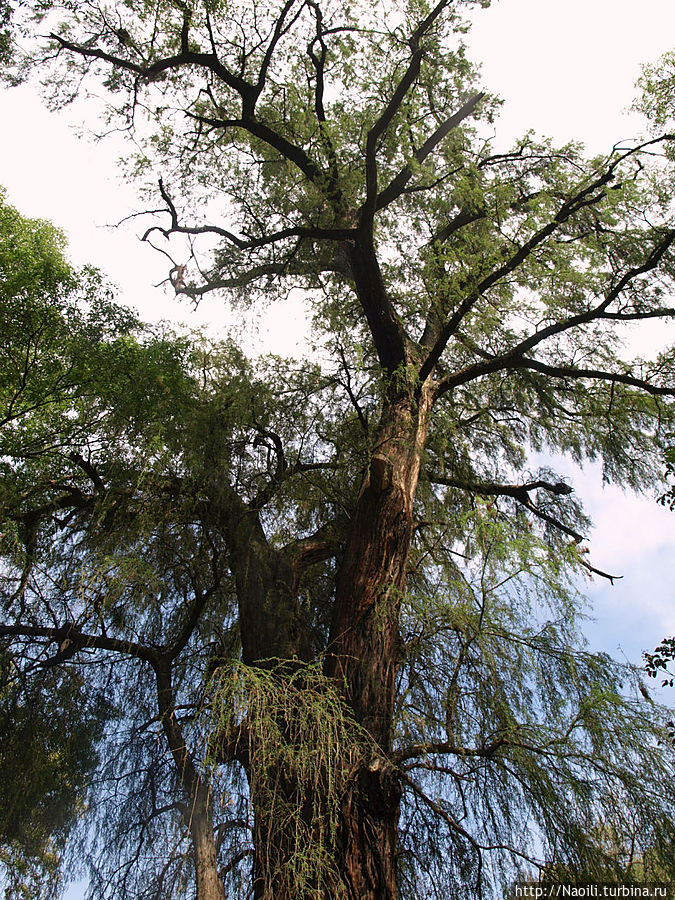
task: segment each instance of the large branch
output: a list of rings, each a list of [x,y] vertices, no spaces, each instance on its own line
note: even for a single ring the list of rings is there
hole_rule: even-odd
[[[308,0],[308,5],[313,11],[316,18],[316,36],[308,46],[307,51],[316,73],[315,79],[314,102],[315,113],[319,127],[319,138],[327,156],[330,172],[329,193],[334,199],[336,207],[340,205],[342,197],[339,187],[339,168],[337,154],[329,131],[326,127],[327,119],[324,104],[326,63],[328,53],[328,49],[324,40],[323,25],[323,15],[319,4],[313,0]],[[318,55],[314,52],[314,44],[319,44],[320,50]]]
[[[552,483],[541,480],[519,485],[488,483],[474,483],[441,475],[436,473],[432,473],[428,476],[432,482],[452,487],[456,487],[474,494],[485,496],[506,496],[514,499],[534,515],[571,537],[575,542],[579,543],[584,539],[582,535],[548,513],[534,505],[530,497],[530,492],[537,489],[542,489],[556,496],[568,495],[572,492],[572,488],[563,482]]]
[[[59,654],[70,656],[82,649],[99,649],[137,658],[148,662],[153,666],[157,664],[159,657],[159,653],[157,649],[140,644],[134,641],[113,638],[102,635],[93,635],[82,632],[74,625],[67,624],[59,627],[48,627],[24,625],[14,625],[0,624],[0,637],[15,637],[29,639],[45,639],[49,642],[55,642],[59,647]]]
[[[600,369],[582,368],[571,365],[545,363],[530,357],[510,353],[491,358],[489,361],[473,364],[443,379],[438,385],[434,393],[434,400],[452,390],[486,375],[506,370],[529,369],[557,378],[590,379],[625,384],[639,389],[656,396],[675,396],[675,388],[657,385],[646,379],[642,379],[625,373],[612,372]]]
[[[344,276],[344,269],[337,266],[322,265],[318,270],[316,265],[309,262],[300,264],[293,260],[285,260],[277,263],[266,263],[255,266],[230,277],[223,277],[211,278],[200,285],[174,283],[176,293],[186,295],[196,301],[204,295],[216,290],[233,289],[244,287],[264,278],[296,276],[315,276],[318,272],[331,272]]]
[[[675,396],[675,386],[671,387],[656,385],[645,379],[641,379],[627,374],[609,372],[596,369],[586,369],[573,366],[553,365],[546,364],[532,358],[522,358],[515,363],[513,368],[522,368],[534,370],[551,377],[563,379],[568,378],[598,380],[614,383],[623,384],[640,389],[654,396]]]
[[[620,311],[614,312],[603,312],[602,319],[621,321],[633,321],[646,320],[654,318],[662,318],[675,317],[675,308],[667,307],[662,307],[645,311],[622,312]]]
[[[372,234],[366,231],[359,242],[351,242],[347,244],[350,266],[356,292],[367,321],[381,367],[390,375],[406,362],[406,349],[409,339],[387,292],[382,275],[372,239]]]
[[[247,251],[259,249],[293,238],[318,241],[327,240],[336,242],[347,240],[354,236],[356,230],[349,228],[323,228],[307,226],[290,227],[255,238],[242,238],[227,230],[215,225],[193,226],[180,225],[177,209],[162,179],[159,178],[159,190],[171,219],[171,226],[166,228],[156,225],[149,228],[144,234],[142,240],[147,240],[153,232],[158,231],[166,237],[172,234],[185,234],[195,236],[203,234],[211,234],[224,238],[240,250]]]
[[[418,165],[421,165],[443,139],[453,130],[472,114],[479,101],[485,97],[485,93],[480,92],[468,100],[457,113],[447,119],[427,140],[415,153],[414,157]],[[375,210],[383,209],[401,195],[405,187],[414,174],[414,170],[412,164],[407,164],[377,196],[375,204]]]
[[[335,521],[330,521],[320,526],[313,534],[306,537],[293,540],[285,546],[282,551],[292,559],[292,564],[298,579],[306,569],[315,564],[335,557],[339,551],[340,543]]]
[[[189,749],[176,715],[175,692],[172,677],[171,662],[164,658],[159,658],[154,667],[156,678],[157,702],[162,728],[181,783],[189,797],[191,805],[187,821],[191,825],[191,816],[196,814],[195,809],[199,803],[201,813],[209,808],[210,799],[209,795],[211,786],[208,780],[204,780],[198,770],[193,756]]]
[[[479,747],[467,747],[458,745],[451,741],[431,741],[407,746],[395,751],[391,760],[398,766],[409,760],[434,755],[450,755],[462,758],[471,758],[492,759],[501,748],[513,746],[520,747],[524,745],[512,741],[504,736],[502,736]]]
[[[577,213],[600,202],[605,198],[607,185],[614,181],[617,168],[622,162],[653,144],[663,142],[664,136],[643,143],[616,156],[603,173],[588,183],[562,204],[553,218],[539,229],[504,262],[483,279],[463,300],[442,328],[420,370],[420,379],[425,380],[433,371],[450,339],[456,332],[465,317],[487,291],[516,270],[543,244]],[[673,240],[673,232],[668,231],[667,246],[658,245],[642,266],[629,270],[598,309],[602,312],[623,289],[637,275],[654,268]],[[562,327],[557,324],[550,328],[560,331],[596,317],[598,313],[588,311]],[[557,332],[545,329],[538,333],[544,337]],[[515,348],[509,354],[515,354]]]
[[[520,356],[532,349],[544,340],[597,319],[610,318],[616,318],[608,309],[632,283],[638,277],[656,269],[675,240],[675,229],[668,229],[652,249],[643,263],[628,269],[609,290],[603,300],[595,306],[591,307],[585,312],[556,323],[539,330],[532,335],[515,346],[508,354],[514,356]]]
[[[483,279],[477,286],[461,303],[443,327],[435,343],[423,364],[420,371],[420,380],[424,380],[430,375],[445,349],[450,338],[456,331],[465,317],[469,313],[484,294],[499,281],[519,268],[528,258],[539,247],[580,209],[594,204],[605,198],[605,194],[602,188],[612,180],[614,174],[606,173],[603,177],[563,204],[554,218],[539,230],[504,263]]]
[[[621,313],[613,313],[607,309],[638,277],[656,269],[675,241],[675,229],[669,229],[651,251],[643,263],[626,271],[611,288],[601,302],[581,313],[538,330],[502,354],[492,356],[482,351],[483,360],[445,378],[438,384],[435,394],[436,398],[449,390],[488,374],[506,369],[529,368],[559,377],[565,377],[601,379],[634,386],[653,394],[672,395],[671,389],[653,385],[645,379],[639,379],[627,374],[607,372],[591,368],[583,369],[571,366],[545,364],[524,355],[546,340],[595,321],[622,318]],[[629,314],[626,319],[632,321],[653,318],[656,311]],[[662,315],[669,316],[673,315],[673,310],[663,308]]]
[[[420,41],[452,0],[440,0],[414,31],[408,41],[412,54],[407,67],[397,84],[389,101],[367,134],[365,155],[366,173],[366,198],[361,210],[362,222],[372,222],[376,209],[378,189],[377,164],[377,154],[378,144],[400,108],[408,92],[418,78],[424,51],[420,46]]]
[[[365,153],[366,175],[366,198],[362,207],[363,221],[371,221],[376,210],[378,182],[377,169],[377,149],[379,140],[400,107],[408,91],[419,75],[423,51],[418,48],[413,52],[411,60],[403,76],[399,82],[389,102],[380,116],[369,131],[367,136]]]
[[[188,611],[175,639],[169,647],[166,655],[171,660],[175,659],[187,645],[196,627],[209,599],[214,595],[219,585],[218,574],[214,571],[213,581],[210,587],[205,590],[201,590],[193,584],[194,597],[192,603],[188,606]],[[214,569],[218,567],[214,560]]]
[[[215,52],[209,53],[186,51],[143,65],[94,47],[77,44],[53,33],[49,36],[64,49],[88,58],[95,58],[136,75],[140,80],[151,81],[166,72],[188,66],[195,66],[207,69],[237,93],[242,98],[242,118],[234,120],[223,120],[197,116],[187,111],[188,115],[214,127],[241,127],[253,136],[258,137],[298,167],[309,180],[320,186],[324,181],[322,170],[314,164],[305,151],[255,118],[255,102],[262,88],[260,84],[253,85],[233,73],[222,64]]]
[[[221,63],[216,54],[182,50],[181,53],[159,59],[152,63],[140,64],[92,46],[87,46],[73,42],[58,34],[52,33],[48,36],[59,44],[61,48],[86,58],[97,59],[136,75],[143,80],[151,81],[166,72],[186,66],[198,66],[209,70],[244,99],[248,99],[255,96],[256,86],[235,75]]]
[[[202,125],[208,126],[212,129],[226,130],[232,128],[239,128],[251,135],[260,139],[278,152],[285,159],[293,163],[319,190],[323,190],[326,180],[323,170],[313,162],[303,148],[293,143],[256,118],[253,113],[248,113],[238,118],[218,118],[195,113],[185,110],[185,115]]]
[[[267,75],[276,47],[281,39],[290,29],[300,16],[305,6],[304,2],[299,2],[299,8],[294,17],[287,24],[286,20],[289,13],[298,0],[286,0],[278,17],[260,67],[256,87],[257,97],[261,94],[266,83]]]

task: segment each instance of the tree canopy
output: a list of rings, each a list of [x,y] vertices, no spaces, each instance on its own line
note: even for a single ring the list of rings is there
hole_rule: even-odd
[[[606,478],[638,489],[654,482],[673,421],[673,352],[648,360],[624,355],[629,328],[673,317],[673,224],[667,132],[616,146],[589,160],[579,145],[558,146],[529,134],[507,149],[492,138],[497,101],[485,91],[461,43],[465,2],[350,5],[313,0],[268,4],[191,0],[71,4],[33,1],[18,9],[13,27],[49,36],[23,65],[43,71],[57,105],[89,89],[105,93],[108,123],[130,131],[137,152],[128,165],[156,196],[144,236],[169,256],[174,290],[194,302],[216,293],[245,315],[253,298],[282,303],[290,290],[302,289],[318,347],[308,359],[252,358],[227,335],[219,342],[147,328],[105,298],[94,273],[79,281],[93,304],[41,287],[40,277],[9,284],[2,304],[17,311],[0,388],[8,414],[2,437],[4,546],[2,646],[17,681],[30,685],[45,672],[82,685],[99,700],[101,731],[88,734],[88,807],[71,845],[89,862],[91,897],[330,898],[458,897],[501,892],[518,872],[557,865],[584,878],[621,874],[616,844],[644,851],[659,872],[672,865],[674,783],[662,712],[642,699],[636,674],[584,646],[580,575],[603,577],[583,544],[589,525],[571,484],[532,458],[551,451],[602,461]],[[37,328],[22,314],[35,286],[37,307],[51,317]]]

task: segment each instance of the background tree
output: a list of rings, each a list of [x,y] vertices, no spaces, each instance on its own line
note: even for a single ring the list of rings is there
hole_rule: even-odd
[[[527,135],[512,149],[495,149],[488,135],[496,102],[481,91],[461,46],[461,4],[414,2],[396,9],[289,0],[275,6],[175,1],[141,5],[28,3],[51,36],[45,58],[60,67],[53,99],[71,99],[89,78],[108,92],[111,116],[136,132],[135,172],[159,178],[160,210],[144,236],[171,254],[174,289],[195,301],[217,289],[239,304],[303,287],[320,346],[316,361],[249,360],[230,342],[211,347],[136,331],[98,341],[73,403],[60,414],[58,448],[46,444],[28,467],[8,448],[8,486],[29,479],[7,514],[20,533],[6,564],[13,580],[1,633],[14,655],[81,671],[124,716],[110,731],[96,785],[92,892],[144,897],[194,892],[202,900],[250,892],[256,898],[453,896],[504,883],[516,867],[555,859],[571,870],[602,874],[615,863],[598,836],[598,822],[658,850],[672,845],[673,776],[655,707],[633,700],[627,672],[579,643],[575,575],[597,572],[581,546],[587,523],[569,485],[548,470],[529,471],[528,450],[555,449],[581,459],[602,457],[607,478],[639,488],[658,471],[661,438],[672,428],[672,354],[629,362],[619,356],[626,327],[671,316],[673,226],[664,170],[648,164],[670,139],[659,135],[588,161],[577,146],[558,148]]]
[[[92,341],[92,326],[108,306],[102,291],[85,325],[77,306],[85,296],[91,304],[97,291],[97,277],[94,272],[75,273],[64,258],[64,237],[46,222],[26,219],[6,203],[0,192],[0,300],[3,316],[3,345],[0,354],[0,386],[3,526],[1,539],[3,554],[12,554],[20,542],[27,567],[31,554],[38,551],[35,518],[12,519],[11,508],[29,503],[32,490],[31,463],[67,440],[71,429],[65,428],[64,411],[70,412],[81,389],[85,364],[78,356]],[[59,891],[59,865],[66,840],[82,811],[86,785],[98,762],[96,748],[107,712],[96,693],[92,694],[80,672],[31,666],[31,657],[2,646],[0,662],[0,869],[4,876],[6,897],[51,897]],[[25,614],[26,584],[22,575],[13,597]],[[3,569],[3,595],[12,581]]]

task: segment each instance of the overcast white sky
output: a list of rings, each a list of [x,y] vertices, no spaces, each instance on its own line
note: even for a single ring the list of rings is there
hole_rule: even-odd
[[[607,150],[618,141],[634,135],[641,127],[640,120],[627,114],[642,63],[653,61],[675,45],[675,3],[671,0],[557,0],[497,0],[490,9],[476,11],[474,30],[467,38],[474,58],[483,60],[483,84],[506,102],[497,129],[498,140],[506,145],[528,128],[562,141],[581,138],[592,152]],[[0,94],[0,118],[5,136],[0,145],[0,183],[8,189],[9,200],[25,214],[51,219],[68,233],[73,260],[99,265],[121,289],[122,297],[148,318],[163,317],[196,324],[188,305],[177,303],[170,293],[152,286],[166,278],[166,261],[138,242],[133,229],[112,230],[107,227],[138,207],[133,187],[117,182],[112,149],[105,143],[94,145],[75,138],[68,124],[81,124],[78,106],[56,116],[44,111],[33,89],[22,88]],[[591,546],[593,562],[602,569],[625,576],[613,588],[601,581],[588,585],[597,622],[588,629],[593,644],[639,662],[641,650],[653,648],[663,635],[675,633],[675,515],[656,505],[653,498],[642,499],[603,487],[597,466],[573,475],[573,484],[588,506],[596,526]],[[294,329],[287,312],[263,323],[263,331],[282,340],[282,350],[294,348]],[[217,301],[203,302],[196,319],[202,323],[217,315]],[[73,888],[67,900],[79,900],[82,890]]]

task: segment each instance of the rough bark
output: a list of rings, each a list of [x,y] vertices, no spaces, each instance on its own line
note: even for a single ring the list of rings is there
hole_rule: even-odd
[[[263,665],[267,662],[294,659],[309,660],[310,653],[297,602],[297,577],[291,554],[269,546],[257,513],[250,511],[242,517],[233,536],[230,563],[236,580],[243,659],[247,665]]]
[[[358,720],[369,732],[385,753],[390,749],[395,680],[398,650],[398,620],[413,529],[413,503],[419,475],[421,456],[426,438],[431,402],[430,391],[422,389],[418,398],[407,394],[394,400],[385,411],[351,525],[348,541],[337,579],[335,607],[330,636],[328,673],[344,681],[348,698]]]
[[[395,772],[386,759],[391,749],[395,683],[399,654],[398,622],[413,528],[413,504],[430,412],[431,390],[403,385],[383,412],[368,471],[363,482],[337,578],[334,614],[325,673],[344,687],[345,697],[356,719],[379,747],[353,776],[342,798],[333,854],[347,898],[362,900],[393,900],[396,896],[395,854],[401,789]],[[239,521],[233,544],[233,567],[237,584],[245,662],[252,664],[274,657],[298,665],[302,627],[294,624],[296,583],[289,555],[268,546],[257,516]],[[302,900],[302,896],[272,874],[283,870],[283,861],[293,850],[293,838],[284,834],[251,789],[255,817],[254,898],[272,897],[276,900]],[[286,782],[282,769],[264,773],[265,782],[275,782],[280,805],[310,810],[312,797],[303,795],[308,786]],[[279,723],[292,741],[293,723]]]
[[[385,760],[391,748],[396,671],[399,660],[399,616],[413,527],[413,504],[431,408],[431,393],[423,386],[418,392],[408,391],[392,401],[384,413],[370,466],[363,483],[338,578],[327,671],[344,684],[347,698],[358,720],[383,751],[358,772],[351,785],[342,808],[337,851],[349,897],[361,900],[393,900],[396,896],[395,851],[401,789],[394,772]]]
[[[395,856],[401,787],[395,773],[382,760],[376,759],[366,768],[361,769],[351,786],[342,807],[336,848],[343,880],[349,900],[394,900],[397,896]]]

